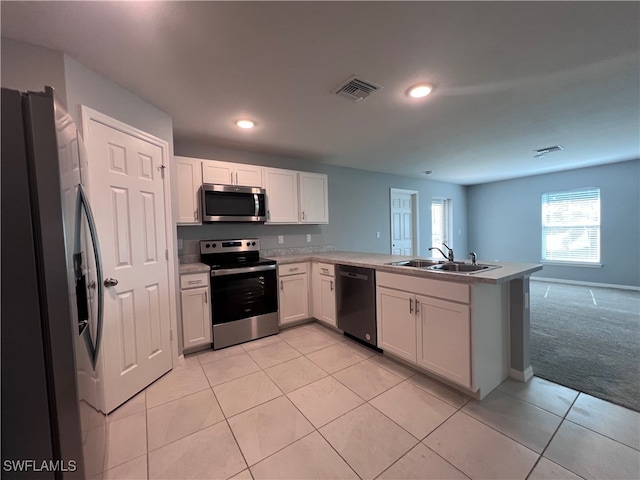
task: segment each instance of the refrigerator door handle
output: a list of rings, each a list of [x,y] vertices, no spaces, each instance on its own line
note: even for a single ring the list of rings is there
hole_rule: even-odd
[[[97,278],[102,278],[102,266],[100,250],[96,227],[93,215],[82,185],[78,183],[78,193],[76,207],[75,246],[75,252],[80,252],[81,221],[83,212],[86,217],[92,244],[96,269],[96,274]],[[85,341],[92,363],[94,371],[97,364],[97,360],[102,338],[104,307],[104,290],[103,285],[99,282],[95,282],[95,287],[97,290],[97,319],[95,345],[92,340],[91,335],[91,330],[88,328],[84,329],[84,335]]]

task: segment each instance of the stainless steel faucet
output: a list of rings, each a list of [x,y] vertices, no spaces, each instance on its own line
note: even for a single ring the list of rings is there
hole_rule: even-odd
[[[470,254],[472,262],[472,265],[476,265],[477,263],[477,254],[473,251],[471,251]]]
[[[430,247],[429,250],[431,251],[436,250],[440,252],[444,257],[448,259],[448,261],[453,262],[454,260],[454,253],[453,249],[449,248],[444,242],[443,245],[448,251],[446,255],[440,248],[436,247]]]

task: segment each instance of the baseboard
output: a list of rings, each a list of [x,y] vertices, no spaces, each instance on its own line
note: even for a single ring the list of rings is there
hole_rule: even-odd
[[[524,371],[520,371],[512,368],[510,368],[510,377],[522,382],[526,382],[534,376],[532,366],[528,366]]]
[[[539,277],[530,277],[530,281],[537,281],[550,283],[571,284],[573,285],[588,286],[604,288],[622,289],[627,290],[640,291],[640,286],[635,286],[623,285],[600,283],[569,280],[549,278]]]

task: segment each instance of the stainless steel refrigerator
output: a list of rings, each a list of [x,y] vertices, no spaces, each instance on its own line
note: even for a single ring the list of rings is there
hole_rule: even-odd
[[[96,390],[100,380],[95,370],[100,343],[102,315],[102,285],[94,279],[101,278],[99,248],[91,213],[82,185],[81,159],[83,154],[81,139],[70,117],[54,98],[53,90],[47,87],[44,92],[23,93],[3,88],[1,100],[1,282],[1,362],[2,478],[88,478],[103,471],[106,437],[106,418],[95,406]]]

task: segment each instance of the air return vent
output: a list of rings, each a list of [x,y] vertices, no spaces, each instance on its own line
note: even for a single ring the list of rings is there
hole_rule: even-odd
[[[539,149],[534,151],[535,153],[534,157],[537,158],[542,157],[545,155],[563,150],[565,148],[559,145],[555,146],[548,147],[541,149]]]
[[[336,94],[357,102],[362,100],[379,90],[383,88],[382,86],[355,76],[349,79],[338,88]]]

